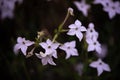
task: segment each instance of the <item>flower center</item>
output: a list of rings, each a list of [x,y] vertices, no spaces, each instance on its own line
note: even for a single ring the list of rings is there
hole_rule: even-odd
[[[70,49],[70,46],[67,48]]]
[[[51,47],[52,46],[48,46],[49,50]]]
[[[96,45],[96,42],[94,42],[94,45]]]
[[[76,32],[78,29],[79,28],[75,28]]]
[[[25,44],[24,40],[22,43]]]
[[[102,65],[102,62],[100,62],[99,65]]]
[[[94,30],[90,30],[91,34],[93,31]]]

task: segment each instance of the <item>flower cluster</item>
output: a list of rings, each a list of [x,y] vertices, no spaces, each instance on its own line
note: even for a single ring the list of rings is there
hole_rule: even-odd
[[[120,14],[120,2],[119,1],[105,0],[94,0],[93,3],[94,4],[101,4],[103,6],[103,10],[108,13],[108,15],[110,19],[114,18],[116,14]],[[73,2],[79,11],[81,11],[86,18],[88,16],[88,12],[91,6],[91,5],[86,3],[85,0],[81,0],[83,1],[78,2],[80,1],[75,1]]]
[[[15,3],[18,2],[19,4],[22,3],[23,0],[0,0],[0,5],[1,17],[2,19],[9,18],[13,18],[14,17],[14,13]]]
[[[95,0],[94,3],[95,4],[101,4],[103,6],[103,10],[108,13],[108,15],[110,19],[114,18],[116,14],[120,14],[120,2],[119,1],[105,0]]]
[[[63,29],[63,26],[66,21],[70,15],[75,15],[73,14],[73,10],[72,8],[68,8],[68,11],[66,16],[64,20],[56,30],[55,32],[56,32],[52,39],[51,38],[47,38],[47,39],[43,36],[45,36],[45,32],[43,31],[38,32],[38,33],[37,37],[35,41],[26,40],[25,38],[19,37],[17,39],[17,45],[16,43],[14,47],[14,51],[17,55],[19,51],[19,50],[27,57],[31,57],[34,53],[36,57],[40,59],[43,65],[48,65],[46,64],[55,65],[57,64],[52,60],[55,58],[57,59],[58,57],[58,53],[60,53],[56,50],[59,49],[65,53],[66,53],[66,55],[65,59],[69,59],[72,56],[79,56],[79,52],[77,48],[76,47],[77,41],[73,40],[68,42],[60,43],[62,42],[57,41],[57,39],[61,33],[67,33],[65,34],[69,36],[73,36],[77,37],[77,38],[80,43],[83,39],[83,37],[85,37],[85,41],[88,45],[87,49],[86,49],[88,53],[91,51],[96,51],[97,55],[98,53],[98,61],[94,61],[90,63],[90,67],[97,68],[98,73],[98,77],[103,71],[103,70],[108,71],[110,71],[110,66],[102,61],[102,57],[99,57],[102,53],[103,52],[102,49],[101,45],[98,40],[98,32],[94,29],[94,25],[93,23],[89,23],[88,28],[85,27],[80,20],[76,19],[74,23],[69,25],[68,28],[69,29]],[[38,54],[35,50],[35,48],[39,48],[38,47],[42,48],[42,51],[41,48]],[[31,51],[28,52],[28,48],[31,47],[32,47]]]

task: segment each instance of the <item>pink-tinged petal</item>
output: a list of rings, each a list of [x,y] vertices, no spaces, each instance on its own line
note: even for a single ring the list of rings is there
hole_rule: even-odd
[[[81,10],[84,16],[87,17],[88,15],[88,11],[86,10],[90,7],[87,6],[85,7]]]
[[[114,11],[112,11],[108,13],[110,19],[112,19],[114,16],[115,18],[116,12]]]
[[[107,64],[103,62],[102,64],[103,64],[102,68],[106,71],[109,71],[110,73],[111,70],[108,64]]]
[[[77,27],[81,27],[82,24],[81,23],[78,19],[77,21],[76,19],[75,24]]]
[[[81,26],[80,29],[80,31],[87,31],[87,29],[83,26]]]
[[[67,33],[67,35],[75,35],[76,33],[77,32],[73,29],[70,29]]]
[[[40,54],[36,53],[34,54],[40,59],[46,57],[46,54],[42,52],[38,53]]]
[[[80,2],[76,1],[74,1],[74,3],[79,10],[80,10],[81,6],[80,8]]]
[[[88,27],[94,29],[94,24],[93,23],[89,23]]]
[[[27,46],[33,45],[34,43],[35,42],[28,41],[24,44]]]
[[[48,45],[52,45],[54,43],[49,39],[48,38],[46,42]]]
[[[78,51],[76,49],[72,49],[71,51],[71,55],[74,56],[78,56]]]
[[[53,60],[51,56],[50,58],[49,56],[48,63],[52,65],[56,65]]]
[[[101,54],[102,50],[100,46],[97,46],[96,48],[96,52],[99,54]]]
[[[74,24],[72,24],[67,27],[71,28],[76,28],[76,25]]]
[[[69,44],[70,47],[74,48],[76,45],[76,41],[71,41]]]
[[[40,60],[42,58],[41,54],[35,53],[35,54]]]
[[[98,76],[100,76],[101,75],[103,71],[102,66],[98,66],[97,68]]]
[[[27,46],[23,45],[22,44],[21,49],[22,53],[26,56]]]
[[[86,38],[86,43],[87,41],[88,45],[93,45],[93,40],[89,38]]]
[[[45,42],[39,43],[40,46],[42,46],[42,48],[46,49],[48,46]]]
[[[98,62],[99,61],[93,61],[92,64],[91,62],[89,66],[95,68],[97,68],[98,65],[99,67]]]
[[[15,54],[18,54],[18,52],[21,47],[21,45],[19,44],[17,44],[15,45],[13,50]]]
[[[57,58],[57,51],[55,49],[52,55],[54,58]]]
[[[66,59],[70,58],[71,51],[70,53],[70,51],[66,51]]]
[[[90,51],[94,51],[95,47],[94,45],[88,45],[88,47],[87,51],[89,52]]]
[[[18,44],[19,43],[23,43],[23,40],[25,40],[25,38],[19,37],[17,39]]]
[[[48,57],[47,56],[43,58],[42,57],[41,61],[43,65],[47,65],[48,61]]]
[[[79,31],[76,35],[80,42],[82,40],[83,36],[84,35],[80,32]]]
[[[65,50],[67,50],[64,48],[67,48],[63,45],[59,47],[60,49]]]
[[[53,49],[57,49],[59,45],[59,43],[54,43],[51,45]]]

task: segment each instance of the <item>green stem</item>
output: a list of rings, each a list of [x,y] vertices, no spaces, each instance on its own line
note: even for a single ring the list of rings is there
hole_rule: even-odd
[[[53,38],[53,42],[55,42],[55,41],[61,32],[65,32],[67,30],[62,30],[62,28],[65,23],[69,17],[70,15],[69,11],[68,11],[66,16],[64,20],[59,26],[57,31]]]
[[[57,38],[59,34],[55,34],[52,42],[56,42],[55,41]]]
[[[63,22],[60,24],[59,29],[60,30],[61,30],[63,26],[69,17],[70,15],[69,11],[68,11],[66,16]]]

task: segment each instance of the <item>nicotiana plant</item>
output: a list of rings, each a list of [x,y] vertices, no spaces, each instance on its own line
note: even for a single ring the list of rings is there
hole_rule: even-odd
[[[44,30],[39,31],[36,38],[35,37],[35,41],[26,40],[24,37],[18,37],[17,40],[17,44],[15,44],[14,49],[15,54],[17,55],[19,52],[20,51],[22,52],[24,56],[29,57],[30,57],[34,55],[41,60],[42,65],[48,65],[46,64],[55,65],[53,66],[58,65],[53,60],[58,58],[58,53],[59,53],[57,49],[60,49],[61,51],[65,52],[66,56],[65,57],[66,60],[73,56],[79,56],[80,53],[79,52],[77,48],[76,49],[77,43],[79,41],[80,43],[83,39],[84,40],[86,44],[84,45],[87,45],[86,50],[87,54],[90,54],[88,53],[94,50],[98,57],[98,60],[96,61],[90,61],[88,66],[93,67],[91,68],[96,68],[99,76],[101,75],[103,71],[111,71],[109,65],[102,60],[104,56],[103,53],[102,45],[100,44],[98,40],[99,34],[95,29],[94,23],[89,23],[88,28],[84,26],[80,20],[76,19],[74,23],[69,25],[68,28],[69,29],[64,29],[63,26],[66,22],[69,17],[69,16],[73,16],[73,10],[72,8],[68,8],[67,14],[65,18],[61,24],[59,25],[57,29],[55,29],[55,35],[54,33],[53,38],[46,38],[46,34]],[[57,39],[61,33],[66,33],[66,35],[70,37],[73,36],[78,38],[75,39],[67,42],[61,43]],[[35,49],[37,48],[41,48],[44,50],[39,49],[39,53],[38,50],[36,53]],[[86,10],[84,13],[87,16]],[[76,39],[78,39],[78,40],[77,42]],[[77,4],[76,2],[75,4]],[[84,46],[83,44],[82,46]],[[101,55],[103,56],[100,56]]]

